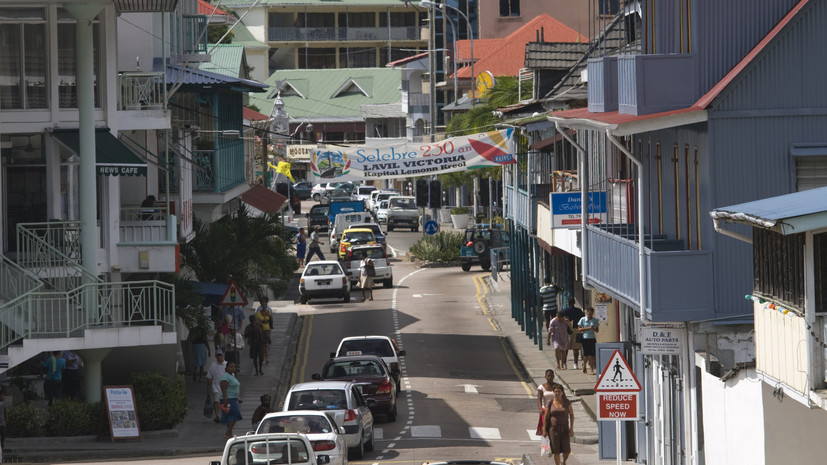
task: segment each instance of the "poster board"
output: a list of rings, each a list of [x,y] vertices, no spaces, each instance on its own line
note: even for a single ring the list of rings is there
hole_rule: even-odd
[[[132,386],[104,386],[104,395],[105,413],[109,422],[110,436],[113,443],[115,440],[136,438],[141,439],[141,435],[135,400],[134,394]]]

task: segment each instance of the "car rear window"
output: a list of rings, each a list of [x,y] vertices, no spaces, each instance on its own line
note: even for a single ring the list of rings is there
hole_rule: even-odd
[[[347,400],[345,391],[338,389],[322,389],[324,390],[300,391],[295,391],[291,394],[288,406],[288,410],[328,410],[347,409]]]
[[[414,200],[409,198],[390,198],[389,201],[389,208],[394,208],[396,207],[404,209],[415,209],[416,205]]]
[[[324,378],[349,378],[374,377],[384,375],[385,373],[380,364],[373,360],[355,360],[353,361],[337,361],[332,363],[325,369]]]
[[[336,264],[329,263],[331,264],[309,263],[304,274],[313,276],[320,275],[324,276],[331,275],[342,275],[343,273],[341,267]]]
[[[393,357],[394,353],[393,349],[387,340],[377,339],[375,340],[368,339],[364,340],[353,340],[343,342],[340,350],[338,356],[361,355],[365,354],[370,355],[376,355],[382,357]]]
[[[345,232],[343,238],[343,242],[350,242],[348,243],[357,242],[362,242],[371,241],[375,239],[372,232],[362,231],[357,231],[353,232]]]
[[[324,414],[317,414],[315,415],[299,415],[281,416],[262,420],[257,429],[256,433],[292,433],[315,434],[321,434],[333,432],[332,426],[327,418]]]

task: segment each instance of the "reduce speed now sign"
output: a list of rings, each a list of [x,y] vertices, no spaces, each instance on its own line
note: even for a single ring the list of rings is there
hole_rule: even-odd
[[[620,392],[616,393],[597,393],[598,401],[598,420],[635,420],[638,416],[638,407],[637,409],[638,396],[638,392]]]

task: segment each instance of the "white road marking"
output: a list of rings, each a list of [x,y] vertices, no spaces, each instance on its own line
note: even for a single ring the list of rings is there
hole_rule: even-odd
[[[529,439],[533,441],[540,441],[542,440],[542,436],[538,435],[536,435],[536,429],[528,429],[530,430],[526,430],[529,436]]]
[[[411,426],[411,437],[419,437],[438,438],[442,437],[441,427],[437,425],[423,425],[419,426]]]
[[[412,294],[412,297],[415,298],[420,298],[428,296],[439,296],[444,294]]]
[[[474,427],[469,427],[469,431],[471,438],[480,439],[501,439],[500,433],[498,428]]]
[[[463,385],[459,385],[464,387],[464,391],[465,393],[474,394],[478,394],[477,387],[479,387],[480,386],[469,384],[465,384]]]

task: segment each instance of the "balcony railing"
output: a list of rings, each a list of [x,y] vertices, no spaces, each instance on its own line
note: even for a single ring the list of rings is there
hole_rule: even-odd
[[[132,243],[176,243],[176,217],[168,214],[164,205],[150,208],[140,207],[121,207],[119,230],[119,245],[126,245]]]
[[[0,299],[7,301],[11,301],[27,293],[40,289],[44,284],[34,276],[4,256],[0,254]]]
[[[24,223],[17,224],[18,264],[49,285],[52,289],[65,290],[75,288],[86,282],[100,282],[99,277],[90,275],[81,265],[82,255],[81,246],[80,223],[76,221],[66,222]]]
[[[118,110],[165,109],[165,97],[164,92],[165,86],[163,73],[120,73],[118,77],[119,92],[118,97]]]
[[[300,41],[304,42],[323,41],[376,41],[399,40],[421,40],[420,27],[394,27],[389,29],[385,27],[321,27],[317,28],[305,27],[269,27],[268,32],[268,41]]]

